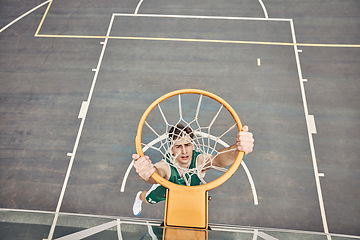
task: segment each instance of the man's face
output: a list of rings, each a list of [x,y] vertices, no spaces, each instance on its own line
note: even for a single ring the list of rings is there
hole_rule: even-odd
[[[188,167],[192,158],[192,154],[193,152],[194,146],[192,143],[191,138],[187,135],[185,136],[174,140],[174,145],[171,150],[172,153],[175,158],[175,161],[182,167]]]

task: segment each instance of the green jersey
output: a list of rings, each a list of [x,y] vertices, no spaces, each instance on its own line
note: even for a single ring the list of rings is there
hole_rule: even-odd
[[[158,202],[163,201],[166,199],[166,188],[159,184],[155,184],[151,188],[146,195],[146,199],[149,203],[153,204]],[[170,172],[171,170],[169,181],[180,185],[186,185],[186,180],[185,182],[184,176],[181,176],[177,168],[172,165],[170,161],[170,159],[166,158],[165,160],[168,164],[170,168]],[[188,172],[187,174],[186,172],[185,175],[186,179],[190,180],[190,186],[193,186],[200,185],[201,181],[197,175],[198,174],[192,174],[190,179]],[[191,169],[196,169],[197,163],[196,159],[201,153],[197,152],[193,150],[192,158],[190,164],[188,168]]]
[[[180,185],[186,185],[186,183],[184,177],[180,176],[178,169],[171,164],[169,159],[167,157],[166,161],[169,165],[171,170],[169,181]],[[197,164],[196,160],[200,153],[193,150],[192,158],[190,164],[188,168],[191,169],[196,169]],[[190,186],[193,186],[200,185],[201,181],[197,175],[195,174],[194,173],[191,177]],[[190,179],[189,175],[190,174],[186,173],[185,174],[186,179]]]

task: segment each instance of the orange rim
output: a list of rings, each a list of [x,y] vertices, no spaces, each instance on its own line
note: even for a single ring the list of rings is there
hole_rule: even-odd
[[[135,144],[136,150],[138,155],[144,156],[144,154],[141,143],[141,139],[142,129],[146,119],[150,112],[161,102],[167,99],[176,95],[183,94],[200,94],[211,98],[222,104],[230,113],[235,121],[237,125],[238,131],[241,131],[242,125],[240,120],[237,114],[233,109],[226,101],[214,94],[203,90],[195,89],[181,89],[166,94],[154,101],[146,110],[142,116],[139,123],[137,131],[137,135],[135,139]],[[162,185],[167,188],[172,189],[176,188],[181,189],[197,188],[199,190],[203,190],[205,191],[213,189],[219,186],[229,179],[233,175],[240,165],[244,155],[244,152],[239,151],[237,155],[236,159],[230,168],[223,175],[216,179],[208,183],[202,185],[194,186],[185,186],[176,184],[169,181],[160,176],[159,174],[155,173],[152,175],[153,179]]]

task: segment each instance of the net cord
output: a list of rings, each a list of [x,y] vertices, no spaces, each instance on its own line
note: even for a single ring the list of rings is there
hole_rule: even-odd
[[[195,174],[197,175],[202,183],[207,184],[203,177],[204,170],[213,169],[224,172],[228,169],[213,165],[213,160],[219,155],[228,152],[237,150],[236,149],[232,149],[219,152],[216,149],[218,142],[221,141],[224,136],[236,127],[236,123],[219,136],[215,137],[211,135],[211,128],[216,121],[223,108],[222,104],[219,109],[210,122],[209,126],[205,127],[201,127],[198,118],[200,111],[203,95],[200,94],[195,115],[193,121],[187,122],[183,117],[181,94],[178,95],[179,118],[178,122],[173,125],[169,124],[167,119],[159,103],[157,106],[164,122],[166,126],[166,132],[161,135],[155,131],[153,127],[149,123],[145,121],[145,125],[159,138],[161,139],[159,147],[154,146],[150,143],[146,144],[142,143],[143,146],[157,151],[162,155],[164,160],[169,159],[168,163],[176,168],[184,179],[187,185],[190,186],[191,182],[191,177]],[[194,169],[180,167],[175,161],[176,157],[170,153],[174,143],[169,140],[169,133],[170,129],[180,123],[185,123],[185,128],[189,127],[193,130],[194,136],[191,143],[194,144],[194,148],[203,155],[204,161]],[[187,134],[182,130],[176,138],[182,137]],[[193,124],[197,125],[195,129],[190,126]],[[211,143],[213,141],[213,146]]]

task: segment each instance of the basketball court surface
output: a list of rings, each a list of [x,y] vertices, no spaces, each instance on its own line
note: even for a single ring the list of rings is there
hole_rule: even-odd
[[[248,125],[255,138],[254,152],[245,157],[237,172],[224,184],[208,193],[213,198],[209,203],[209,224],[212,230],[205,232],[207,239],[360,239],[360,167],[359,163],[360,149],[360,99],[359,95],[360,57],[360,2],[355,0],[310,1],[240,0],[165,1],[161,0],[52,0],[44,1],[36,0],[20,1],[0,0],[0,230],[0,239],[161,239],[165,230],[160,226],[164,216],[164,204],[144,205],[140,217],[132,216],[132,205],[137,192],[151,187],[139,179],[131,165],[131,156],[135,151],[135,135],[140,118],[147,107],[160,96],[175,90],[189,88],[206,90],[220,96],[234,108],[244,125]],[[183,106],[191,111],[197,106]]]

